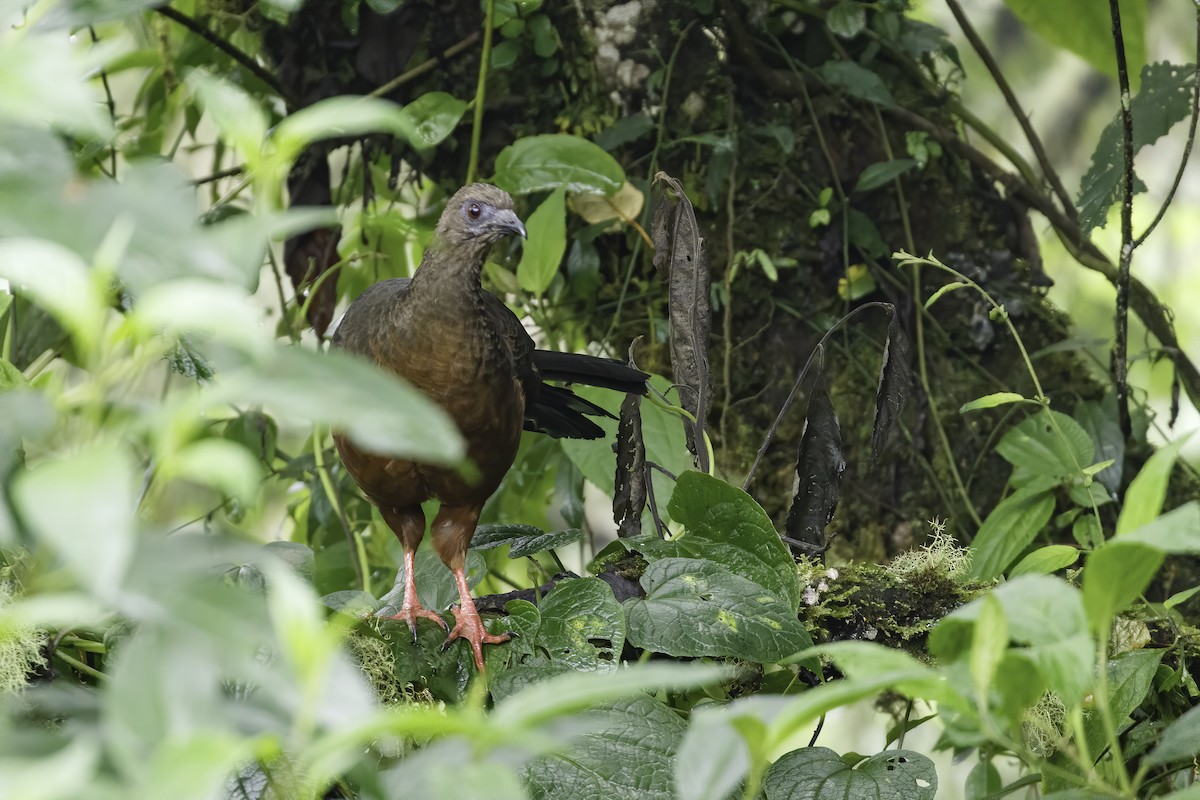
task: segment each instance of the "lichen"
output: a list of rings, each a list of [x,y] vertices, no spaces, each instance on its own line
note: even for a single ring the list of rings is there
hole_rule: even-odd
[[[22,692],[27,683],[27,677],[31,671],[45,667],[46,663],[43,652],[48,638],[44,632],[24,624],[0,624],[0,695],[13,695]],[[13,601],[15,592],[8,582],[0,580],[0,611]]]

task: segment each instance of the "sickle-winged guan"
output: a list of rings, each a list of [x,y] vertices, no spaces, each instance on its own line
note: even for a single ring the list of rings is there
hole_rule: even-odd
[[[464,573],[465,556],[484,505],[514,461],[522,428],[560,437],[591,439],[604,435],[602,429],[584,415],[611,415],[564,388],[542,384],[543,379],[598,386],[626,392],[646,393],[646,374],[609,359],[537,350],[519,319],[499,299],[481,287],[480,274],[490,247],[510,234],[527,235],[506,191],[478,182],[464,187],[451,197],[437,224],[435,236],[413,278],[385,280],[370,287],[351,304],[332,339],[333,346],[368,358],[406,379],[447,411],[463,435],[476,473],[469,479],[458,471],[369,453],[338,434],[334,439],[346,468],[400,540],[405,554],[405,587],[402,608],[393,618],[406,621],[415,635],[417,617],[426,617],[446,627],[440,616],[420,606],[414,587],[414,554],[425,532],[421,502],[435,497],[442,503],[431,527],[435,549],[455,576],[461,602],[454,610],[456,623],[447,640],[462,638],[471,643],[478,669],[483,671],[482,644],[504,642],[508,637],[488,634],[470,596]]]

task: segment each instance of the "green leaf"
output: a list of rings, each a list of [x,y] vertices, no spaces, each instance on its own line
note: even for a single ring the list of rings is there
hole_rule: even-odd
[[[192,70],[185,81],[217,128],[223,139],[237,148],[253,169],[261,162],[262,149],[267,137],[267,117],[260,104],[242,89],[203,70]]]
[[[1094,628],[1098,631],[1106,630],[1114,617],[1139,597],[1156,574],[1164,559],[1163,552],[1144,544],[1122,540],[1110,540],[1089,557],[1083,571],[1083,591],[1088,614]]]
[[[1079,559],[1079,549],[1068,545],[1048,545],[1032,552],[1025,556],[1009,573],[1009,577],[1013,578],[1023,574],[1051,574],[1074,564]]]
[[[999,576],[1010,563],[1021,553],[1046,525],[1053,513],[1055,502],[1054,497],[1043,484],[1038,483],[1017,491],[999,503],[984,521],[971,545],[971,576],[980,579],[990,579]]]
[[[541,297],[557,273],[565,251],[566,242],[565,191],[561,186],[548,196],[528,218],[527,223],[528,239],[524,245],[522,256],[517,268],[517,278],[520,286],[526,291]]]
[[[1131,532],[1153,521],[1159,516],[1166,494],[1168,483],[1180,450],[1189,437],[1185,436],[1157,450],[1146,462],[1131,482],[1126,492],[1116,526],[1116,535],[1120,536]]]
[[[114,603],[120,593],[134,550],[135,529],[133,511],[135,506],[134,465],[126,449],[107,444],[98,444],[73,452],[68,459],[45,462],[32,470],[19,473],[12,480],[12,499],[21,517],[38,540],[54,549],[79,583],[101,599]]]
[[[821,747],[809,747],[792,751],[780,757],[767,771],[764,787],[767,800],[824,800],[828,798],[869,798],[873,800],[934,800],[938,784],[935,766],[929,758],[917,752],[905,750],[891,750],[872,756],[853,766],[849,765],[832,749]]]
[[[625,181],[624,171],[612,156],[590,141],[567,134],[544,134],[520,139],[500,152],[496,160],[494,183],[514,195],[553,190],[562,187],[573,193],[600,193],[606,195],[613,195]]]
[[[1114,722],[1118,730],[1123,728],[1125,722],[1147,696],[1159,665],[1166,651],[1159,649],[1132,650],[1107,661],[1108,683],[1110,691],[1109,708]],[[1084,729],[1089,752],[1099,753],[1106,740],[1103,721],[1098,713],[1084,718]]]
[[[426,396],[398,378],[361,359],[338,351],[319,353],[296,347],[277,346],[252,367],[228,375],[212,392],[205,393],[212,403],[261,404],[290,417],[325,423],[346,433],[356,444],[376,453],[416,459],[426,463],[453,464],[465,454],[461,437],[446,413]]]
[[[605,798],[609,800],[674,800],[673,767],[675,754],[687,726],[681,716],[666,705],[647,695],[614,701],[581,713],[572,719],[585,732],[570,738],[564,753],[535,759],[526,766],[525,777],[533,798],[551,800],[562,798]]]
[[[467,103],[456,98],[446,92],[429,92],[404,106],[399,115],[399,123],[405,139],[418,150],[426,150],[434,148],[448,137],[457,126],[467,108]]]
[[[625,638],[625,616],[621,604],[616,601],[610,586],[601,579],[588,577],[560,581],[539,605],[541,620],[536,637],[536,644],[549,653],[554,661],[579,671],[608,672],[617,669]]]
[[[1189,116],[1194,70],[1163,62],[1144,66],[1142,73],[1142,89],[1131,99],[1131,112],[1133,116],[1133,149],[1135,154],[1168,133],[1172,126]],[[1123,181],[1123,129],[1119,112],[1102,131],[1088,169],[1082,180],[1078,202],[1081,227],[1085,236],[1098,226],[1102,228],[1106,224],[1109,209],[1118,199]],[[1135,175],[1133,193],[1144,192],[1146,185]],[[1098,10],[1104,4],[1095,4]],[[1110,41],[1106,46],[1111,51]]]
[[[578,542],[583,538],[582,530],[578,528],[549,532],[544,532],[534,526],[511,524],[478,525],[471,543],[471,549],[482,550],[507,544],[511,546],[509,558],[522,558],[536,553],[554,549]]]
[[[409,131],[401,107],[391,101],[370,97],[337,96],[324,99],[289,114],[276,127],[272,135],[277,150],[276,157],[288,165],[312,142],[328,139],[352,137],[370,133],[390,133],[404,137]]]
[[[1075,404],[1072,415],[1089,434],[1095,444],[1096,460],[1112,460],[1112,465],[1096,474],[1096,480],[1104,486],[1110,494],[1115,494],[1121,486],[1124,465],[1125,441],[1117,417],[1115,395],[1109,393],[1100,401],[1085,401]]]
[[[959,410],[960,414],[977,410],[993,408],[998,406],[1026,401],[1025,396],[1012,392],[1000,392],[983,396],[962,405]],[[960,286],[966,284],[950,284],[949,286]],[[943,290],[948,287],[943,286]]]
[[[896,107],[895,100],[880,77],[875,73],[853,61],[828,61],[820,66],[817,71],[827,82],[846,91],[851,96],[888,108]]]
[[[932,307],[935,302],[943,296],[951,292],[965,288],[969,288],[971,284],[960,281],[955,281],[943,285],[927,298],[923,305],[926,310]],[[1000,393],[1004,395],[1010,393]]]
[[[1005,655],[1009,642],[1008,625],[1002,608],[994,595],[988,594],[981,598],[981,607],[976,620],[969,655],[969,665],[979,698],[986,698],[990,691],[998,668]]]
[[[82,731],[63,743],[62,747],[52,750],[38,750],[36,757],[25,753],[13,754],[5,753],[5,757],[0,757],[0,796],[25,800],[67,800],[78,796],[93,780],[100,763],[102,740],[97,736],[88,736]],[[20,737],[29,741],[31,732],[27,728],[19,733],[14,730],[8,738]]]
[[[799,608],[800,588],[795,563],[765,512],[747,493],[721,480],[694,470],[690,470],[680,475],[668,505],[672,518],[685,526],[686,534],[670,542],[679,556],[707,559],[723,566],[735,574],[761,586],[785,600],[793,611]]]
[[[625,601],[629,640],[637,647],[678,657],[706,656],[739,658],[764,663],[776,662],[811,646],[811,638],[788,604],[770,591],[728,570],[719,563],[699,559],[669,558],[650,564],[640,580],[647,596]]]
[[[731,671],[725,667],[700,664],[661,663],[633,665],[610,673],[595,674],[571,672],[531,686],[497,704],[490,717],[498,726],[530,726],[540,724],[603,702],[636,695],[644,691],[666,689],[684,690],[715,683],[731,677]]]
[[[1038,0],[1005,0],[1005,4],[1026,26],[1051,43],[1081,57],[1098,70],[1113,78],[1117,75],[1108,3],[1098,3],[1091,0],[1055,0],[1049,3]],[[1146,57],[1145,48],[1146,4],[1141,0],[1120,0],[1119,5],[1127,63],[1132,77],[1141,69]]]
[[[868,166],[861,172],[852,193],[865,193],[890,183],[895,179],[915,168],[916,162],[911,159],[896,159],[891,161],[875,163]]]
[[[245,505],[253,504],[259,494],[263,472],[259,461],[245,448],[231,441],[213,438],[194,442],[168,455],[162,462],[161,469],[164,477],[189,479],[212,487],[228,497],[236,499]]]
[[[1050,409],[1043,409],[1005,433],[995,448],[998,453],[1025,474],[1043,475],[1065,480],[1079,476],[1082,469],[1094,463],[1095,447],[1088,433],[1071,417]]]
[[[49,241],[13,237],[0,242],[0,277],[9,280],[14,289],[26,294],[37,304],[55,317],[59,324],[72,333],[77,346],[89,353],[99,342],[105,318],[105,303],[86,266],[76,253]]]
[[[21,370],[14,366],[11,362],[4,358],[0,358],[0,392],[4,392],[16,389],[24,388],[28,386],[28,382]]]
[[[827,11],[825,21],[829,30],[839,37],[849,39],[858,35],[865,28],[866,20],[865,9],[862,4],[853,0],[841,0]]]
[[[1117,541],[1142,543],[1166,554],[1200,554],[1200,538],[1195,533],[1200,530],[1200,501],[1193,500],[1122,536]]]
[[[1192,708],[1176,719],[1167,727],[1158,746],[1147,756],[1146,763],[1151,766],[1194,759],[1200,750],[1200,706]]]
[[[1185,602],[1200,592],[1200,584],[1189,589],[1178,592],[1174,594],[1163,602],[1164,608],[1169,609],[1173,608]]]
[[[1080,592],[1061,579],[1038,575],[1023,575],[999,586],[990,593],[999,603],[1007,620],[1010,638],[1025,647],[1009,651],[1025,658],[1050,688],[1058,692],[1068,707],[1081,700],[1091,682],[1094,644],[1088,634],[1088,621]],[[983,601],[979,599],[957,609],[941,621],[930,634],[929,649],[931,654],[947,663],[968,655]]]

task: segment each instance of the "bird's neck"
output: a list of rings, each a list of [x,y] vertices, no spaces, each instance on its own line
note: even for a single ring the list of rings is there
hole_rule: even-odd
[[[481,272],[486,259],[487,248],[465,244],[450,246],[436,239],[427,250],[412,279],[411,288],[419,293],[432,293],[456,295],[469,295],[481,292]]]

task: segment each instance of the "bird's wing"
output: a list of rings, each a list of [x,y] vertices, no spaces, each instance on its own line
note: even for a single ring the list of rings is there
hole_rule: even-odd
[[[502,300],[491,293],[484,291],[485,308],[492,330],[496,331],[507,345],[511,353],[514,375],[521,381],[527,396],[541,384],[541,377],[534,363],[535,344],[517,316],[505,304]]]

